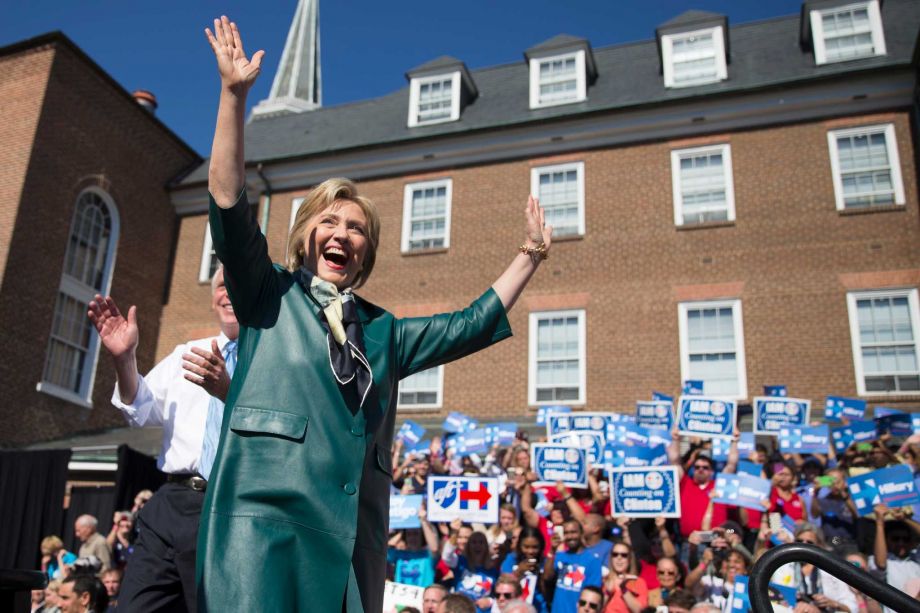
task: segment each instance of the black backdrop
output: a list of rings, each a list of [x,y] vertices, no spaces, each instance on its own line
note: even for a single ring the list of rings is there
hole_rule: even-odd
[[[155,492],[166,480],[165,474],[159,471],[157,467],[156,459],[133,449],[126,445],[121,445],[118,449],[118,465],[114,495],[114,510],[130,510],[133,506],[133,500],[137,493],[145,488]]]

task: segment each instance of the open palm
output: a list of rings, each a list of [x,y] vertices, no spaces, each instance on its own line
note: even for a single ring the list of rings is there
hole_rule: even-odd
[[[139,334],[136,319],[136,310],[134,306],[130,307],[126,318],[120,312],[112,297],[103,297],[97,294],[94,299],[89,303],[88,316],[96,329],[104,346],[113,356],[117,358],[135,351],[139,341]]]
[[[214,33],[207,27],[205,33],[217,59],[219,75],[224,86],[237,93],[246,93],[255,81],[259,74],[264,51],[257,51],[250,60],[246,55],[237,26],[226,17],[214,20]]]

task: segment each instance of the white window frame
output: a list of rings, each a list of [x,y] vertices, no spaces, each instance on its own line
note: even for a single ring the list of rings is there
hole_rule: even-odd
[[[428,181],[405,184],[401,242],[401,253],[423,252],[432,249],[448,249],[450,245],[452,202],[452,178],[447,178]],[[412,207],[412,197],[413,191],[419,189],[436,188],[445,186],[445,212],[444,243],[442,247],[426,248],[410,248],[412,219],[411,215]]]
[[[857,300],[884,297],[896,297],[907,296],[912,328],[914,335],[914,344],[916,355],[920,361],[920,308],[918,298],[918,290],[914,288],[902,288],[894,289],[855,291],[847,293],[847,306],[857,390],[858,396],[920,396],[920,391],[893,391],[889,392],[877,391],[867,392],[865,382],[865,372],[862,357],[862,348],[860,337],[857,304]]]
[[[690,379],[689,331],[688,326],[688,311],[700,309],[716,309],[728,307],[732,309],[733,335],[734,333],[738,387],[739,391],[737,395],[728,397],[737,400],[744,400],[748,398],[746,368],[746,364],[742,314],[742,305],[740,299],[721,300],[682,302],[678,304],[681,382]]]
[[[92,185],[81,191],[74,203],[79,203],[84,194],[91,192],[98,196],[105,205],[110,216],[111,228],[108,245],[104,258],[105,265],[100,288],[92,288],[67,274],[62,269],[61,280],[56,292],[54,317],[58,316],[56,310],[60,294],[66,294],[71,298],[86,303],[90,301],[95,293],[109,295],[116,262],[117,248],[120,232],[120,218],[114,201],[108,193]],[[49,333],[49,341],[43,363],[42,379],[36,386],[36,390],[64,400],[85,408],[92,408],[92,395],[96,373],[100,346],[99,335],[90,329],[85,361],[80,378],[80,390],[75,392],[44,379],[44,372],[48,359],[47,352],[51,349],[53,325]],[[68,231],[68,252],[76,212],[75,208]]]
[[[217,258],[216,253],[214,253],[209,221],[206,225],[199,271],[198,281],[201,283],[210,282],[211,277],[210,272],[211,257]]]
[[[578,406],[586,404],[586,374],[587,370],[586,357],[586,311],[582,309],[569,309],[571,310],[537,311],[529,313],[529,346],[528,369],[528,402],[530,406],[538,406],[559,404],[560,400],[553,400],[537,401],[537,338],[538,322],[542,319],[577,316],[578,320],[578,340],[579,344],[578,357],[580,369],[579,376],[579,394],[577,400],[566,400],[565,405]]]
[[[681,182],[680,161],[685,157],[692,157],[715,152],[721,153],[723,161],[723,168],[725,184],[725,193],[727,213],[727,222],[733,222],[735,218],[735,202],[733,182],[733,168],[731,156],[731,146],[727,144],[719,144],[671,151],[672,185],[672,193],[674,212],[674,221],[676,226],[693,225],[698,225],[694,222],[690,223],[684,221],[683,196]]]
[[[397,409],[400,411],[439,409],[443,406],[444,366],[436,366],[437,375],[436,401],[432,403],[403,404],[399,402],[401,390],[397,390]],[[400,385],[408,379],[401,380]]]
[[[815,59],[816,65],[849,61],[887,54],[878,0],[869,0],[830,8],[813,10],[809,13]],[[871,55],[858,56],[838,59],[828,60],[826,51],[822,17],[828,13],[857,9],[866,8],[868,14],[873,45],[875,53]]]
[[[583,161],[576,162],[534,167],[531,170],[531,194],[538,198],[540,197],[540,184],[539,179],[541,174],[556,172],[567,172],[572,170],[576,170],[577,176],[578,218],[577,227],[577,232],[573,234],[558,235],[557,238],[560,236],[584,236],[586,231],[585,212],[585,170]]]
[[[827,136],[832,175],[834,185],[836,206],[837,210],[871,210],[875,206],[892,206],[890,205],[871,205],[867,207],[853,207],[847,209],[845,205],[845,196],[842,184],[842,176],[837,145],[837,138],[843,137],[884,132],[890,168],[891,179],[894,190],[895,206],[902,206],[906,204],[905,192],[902,179],[897,143],[893,124],[880,124],[875,125],[829,131]]]
[[[458,120],[460,115],[461,71],[423,77],[415,77],[410,80],[410,100],[408,118],[408,127],[439,124]],[[451,80],[451,111],[450,116],[431,120],[419,120],[420,91],[421,85],[438,82],[446,81]]]
[[[541,108],[575,103],[584,101],[587,96],[586,60],[585,49],[575,51],[538,57],[534,57],[529,60],[530,66],[530,77],[529,100],[531,109]],[[540,64],[544,62],[564,60],[575,57],[576,94],[574,99],[568,99],[543,102],[540,99]]]
[[[306,197],[297,197],[292,200],[290,217],[289,224],[289,231],[293,227],[298,211],[305,201]]]
[[[692,87],[721,81],[727,79],[727,65],[724,42],[724,34],[722,26],[718,26],[699,30],[662,35],[662,44],[663,73],[665,86],[669,88],[677,88]],[[716,77],[711,79],[680,83],[675,84],[675,80],[673,44],[675,39],[690,38],[708,34],[712,34],[714,57],[716,64]]]

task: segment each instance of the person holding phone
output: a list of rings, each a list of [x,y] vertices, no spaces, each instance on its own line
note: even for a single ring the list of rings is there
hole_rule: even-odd
[[[513,574],[518,580],[522,589],[526,594],[526,599],[528,603],[532,604],[538,613],[547,613],[548,609],[543,578],[543,572],[546,560],[545,551],[545,539],[540,529],[526,525],[521,528],[517,541],[515,550],[506,557],[501,566],[501,574]]]
[[[811,511],[812,516],[819,518],[825,538],[832,540],[836,538],[855,543],[857,536],[857,525],[856,521],[859,515],[854,503],[851,498],[847,485],[846,474],[842,469],[835,468],[827,470],[825,475],[817,477],[814,482],[816,492],[812,500]]]

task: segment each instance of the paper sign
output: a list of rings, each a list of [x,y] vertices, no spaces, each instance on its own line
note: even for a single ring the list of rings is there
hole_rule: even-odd
[[[669,431],[673,428],[674,414],[673,401],[660,401],[638,401],[636,404],[636,423],[642,427],[664,429]]]
[[[707,437],[723,437],[730,438],[734,429],[736,409],[736,402],[719,398],[700,396],[681,396],[679,400],[678,417],[678,427],[680,434],[690,436]]]
[[[911,422],[914,435],[915,434],[920,434],[920,413],[916,413],[911,415]]]
[[[760,464],[745,460],[739,460],[736,470],[738,474],[745,474],[756,477],[761,477],[763,470],[763,466]]]
[[[791,398],[783,398],[772,396],[754,397],[754,434],[766,434],[777,436],[783,427],[804,427],[808,425],[810,417],[810,400]]]
[[[664,467],[634,468],[613,468],[610,472],[610,486],[612,510],[613,516],[642,517],[681,517],[680,497],[677,467],[666,466]]]
[[[788,394],[786,385],[765,385],[763,388],[765,396],[774,397],[786,397]]]
[[[401,440],[406,447],[414,446],[421,440],[425,433],[425,428],[418,424],[410,420],[406,420],[401,426],[396,436],[397,440]]]
[[[733,591],[731,601],[731,609],[732,613],[747,613],[750,607],[750,602],[748,594],[749,590],[748,576],[739,575],[735,575]]]
[[[571,413],[572,411],[571,407],[559,405],[552,405],[550,406],[542,406],[537,409],[536,422],[537,425],[546,425],[546,417],[551,413]]]
[[[719,503],[764,511],[766,507],[761,502],[770,498],[771,482],[770,480],[745,474],[726,474],[720,473],[716,475],[715,491],[716,495],[713,500]]]
[[[611,421],[611,413],[593,412],[581,412],[570,414],[551,414],[547,416],[547,439],[554,435],[575,430],[584,431],[594,431],[606,437],[607,424]]]
[[[424,497],[420,495],[390,495],[389,526],[391,530],[411,529],[420,527],[420,521],[418,516],[419,508]]]
[[[878,437],[874,421],[852,421],[849,425],[831,429],[832,438],[835,450],[838,454],[844,453],[853,443],[866,442],[874,440]]]
[[[405,455],[408,456],[412,455],[417,456],[430,455],[430,449],[431,441],[426,439],[419,441],[416,445],[408,446],[406,449]]]
[[[704,382],[701,380],[685,380],[683,384],[682,390],[682,394],[687,395],[703,395]]]
[[[674,401],[674,397],[657,391],[652,391],[652,401],[663,401],[670,402],[673,406]]]
[[[605,444],[604,437],[596,432],[578,431],[573,431],[559,434],[550,437],[550,442],[559,445],[569,447],[579,447],[585,449],[589,466],[598,465],[603,463],[603,452]]]
[[[896,508],[920,504],[920,494],[918,494],[911,470],[903,464],[872,471],[857,477],[848,477],[847,482],[851,496],[860,516],[871,514],[875,505],[884,504],[890,508]]]
[[[570,487],[581,488],[587,488],[587,477],[588,467],[586,450],[578,447],[573,447],[555,444],[533,443],[531,447],[531,465],[538,478],[536,485],[554,485],[558,480]]]
[[[450,522],[457,518],[468,523],[477,522],[491,524],[498,523],[498,511],[500,503],[498,481],[494,478],[470,477],[457,476],[457,477],[429,475],[427,483],[427,516],[430,522]]]
[[[795,587],[786,586],[770,582],[768,585],[768,592],[771,603],[787,607],[790,610],[794,610],[797,602],[796,595],[797,591]]]
[[[911,420],[911,414],[898,409],[883,407],[875,407],[874,414],[874,420],[880,434],[887,432],[895,436],[910,436],[913,432]]]
[[[489,441],[489,433],[484,429],[476,429],[456,434],[447,439],[445,444],[447,449],[452,450],[458,456],[467,456],[474,453],[480,454],[488,451],[490,446]]]
[[[413,607],[419,610],[423,610],[423,595],[425,587],[416,586],[386,581],[385,586],[382,611],[385,613],[397,613],[408,607]]]
[[[810,427],[794,428],[781,428],[779,438],[779,448],[782,453],[818,453],[825,454],[829,452],[829,434],[827,425]]]
[[[668,464],[667,450],[665,446],[660,445],[649,447],[628,446],[608,443],[604,450],[603,464],[608,468],[617,467],[638,467],[659,466]]]
[[[715,462],[723,462],[727,461],[731,443],[731,439],[721,438],[713,438],[712,443],[711,457]],[[755,450],[755,437],[753,433],[745,432],[741,434],[738,445],[739,454],[739,458],[744,458],[749,457]]]
[[[513,444],[516,439],[518,428],[517,423],[513,422],[497,422],[483,427],[487,434],[487,441],[490,446],[493,445],[508,446]]]
[[[443,423],[442,428],[445,432],[456,433],[463,432],[477,428],[477,422],[472,418],[460,412],[450,412]]]
[[[825,419],[829,421],[841,421],[841,417],[845,417],[849,420],[863,420],[866,407],[866,400],[832,396],[827,396],[825,403]]]

